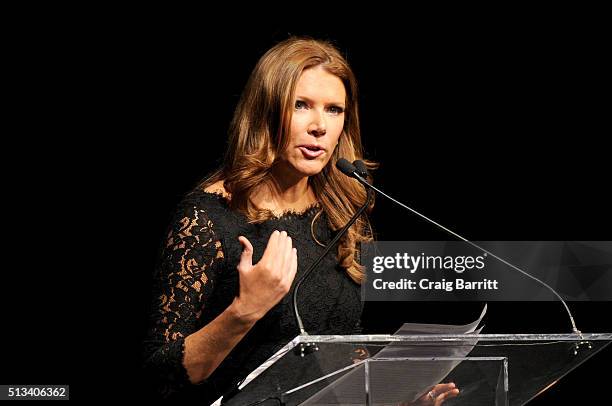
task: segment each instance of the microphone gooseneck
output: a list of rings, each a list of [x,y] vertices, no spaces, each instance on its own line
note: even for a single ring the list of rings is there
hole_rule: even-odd
[[[582,333],[577,327],[570,310],[565,301],[554,289],[544,282],[516,266],[474,243],[455,232],[445,227],[415,210],[390,196],[369,183],[362,175],[357,167],[359,161],[356,161],[356,165],[351,164],[347,161],[337,167],[342,167],[341,171],[347,175],[356,179],[365,186],[369,190],[373,190],[399,205],[454,236],[482,251],[522,274],[536,281],[553,293],[562,303],[569,317],[572,327],[573,333],[582,337]]]
[[[300,316],[297,301],[298,290],[302,284],[317,266],[348,230],[371,203],[374,194],[371,190],[366,188],[367,194],[366,202],[360,207],[345,226],[341,230],[337,232],[333,239],[329,242],[321,255],[311,264],[298,281],[295,286],[292,297],[294,314],[301,335],[308,335],[304,327],[303,322]],[[356,171],[357,169],[345,159],[341,159],[337,161],[336,166],[344,173],[349,170]]]

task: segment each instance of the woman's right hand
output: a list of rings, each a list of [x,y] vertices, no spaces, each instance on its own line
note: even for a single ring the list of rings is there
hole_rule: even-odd
[[[288,293],[297,272],[297,249],[292,247],[292,241],[285,231],[274,231],[270,237],[267,246],[261,259],[256,265],[252,264],[253,248],[248,239],[241,235],[238,239],[243,248],[239,264],[237,267],[239,275],[239,294],[235,299],[233,305],[239,317],[244,321],[254,322],[260,319]]]

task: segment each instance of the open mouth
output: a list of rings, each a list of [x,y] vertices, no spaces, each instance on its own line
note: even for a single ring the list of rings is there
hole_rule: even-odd
[[[304,145],[298,147],[306,158],[312,159],[317,157],[321,155],[325,152],[321,147],[314,145]]]

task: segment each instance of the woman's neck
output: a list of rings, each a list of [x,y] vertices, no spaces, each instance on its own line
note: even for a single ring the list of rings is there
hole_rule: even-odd
[[[308,177],[289,176],[288,172],[273,171],[270,181],[260,187],[254,194],[251,199],[258,208],[271,210],[274,214],[280,214],[287,211],[292,211],[301,212],[317,201],[312,189],[308,183]]]

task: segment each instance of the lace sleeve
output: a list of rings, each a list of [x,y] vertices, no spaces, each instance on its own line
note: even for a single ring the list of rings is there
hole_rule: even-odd
[[[153,285],[153,303],[151,307],[150,326],[144,346],[145,368],[148,384],[154,386],[155,392],[166,397],[190,384],[183,364],[184,338],[197,330],[197,322],[214,288],[217,270],[224,256],[220,239],[214,230],[214,225],[204,210],[193,205],[183,205],[177,211],[171,224],[161,252]]]

